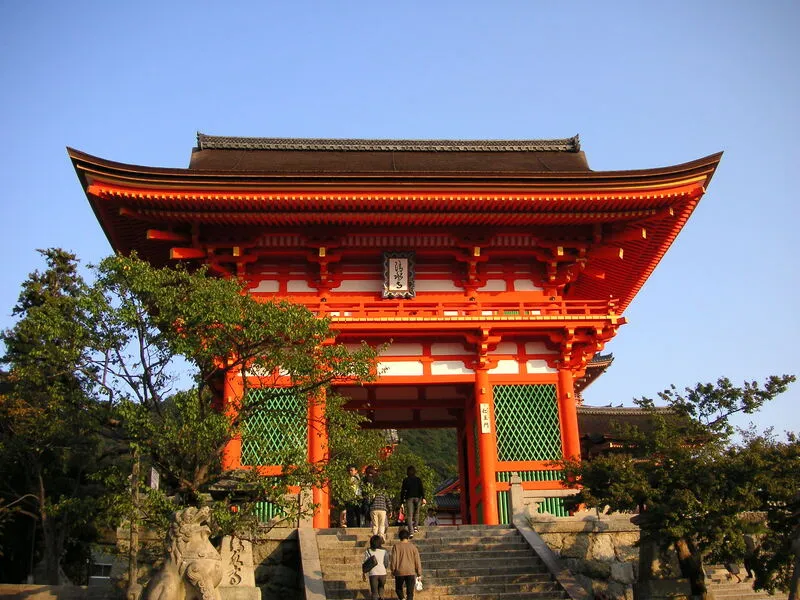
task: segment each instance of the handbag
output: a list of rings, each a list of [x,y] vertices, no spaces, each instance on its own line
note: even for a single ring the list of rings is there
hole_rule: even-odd
[[[365,574],[372,570],[378,563],[377,559],[375,554],[371,554],[368,558],[363,561],[362,566],[362,573]]]
[[[423,587],[422,576],[420,576],[416,578],[415,589],[417,591],[422,591]]]

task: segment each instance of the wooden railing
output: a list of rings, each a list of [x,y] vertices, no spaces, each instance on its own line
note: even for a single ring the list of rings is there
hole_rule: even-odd
[[[616,314],[617,305],[616,301],[592,301],[562,300],[531,302],[483,302],[479,303],[464,301],[430,302],[411,300],[387,300],[364,302],[342,302],[342,301],[306,303],[305,307],[321,316],[326,316],[339,321],[346,321],[350,319],[384,319],[433,318],[442,320],[472,318],[479,319],[483,317],[495,318],[500,317],[517,318],[521,320],[545,317],[573,317],[580,316],[603,317]]]

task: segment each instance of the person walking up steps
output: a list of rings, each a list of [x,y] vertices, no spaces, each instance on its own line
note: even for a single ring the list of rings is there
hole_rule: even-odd
[[[411,539],[419,529],[419,525],[420,507],[426,504],[423,484],[420,478],[416,476],[416,468],[410,465],[407,469],[407,476],[403,479],[401,487],[400,501],[405,507],[405,515],[406,521]]]
[[[372,529],[372,533],[381,537],[384,542],[387,538],[388,520],[391,510],[391,501],[385,489],[381,486],[372,472],[364,478],[365,488],[370,497],[369,508],[370,518]]]
[[[362,494],[361,485],[361,477],[356,466],[350,463],[347,468],[350,479],[350,495],[347,499],[342,514],[345,518],[341,520],[341,527],[362,527],[364,518],[361,503],[361,498]]]
[[[410,535],[408,529],[402,529],[399,534],[400,542],[394,545],[392,549],[390,564],[392,573],[395,579],[395,591],[399,600],[413,600],[417,577],[422,577],[421,559],[417,547],[409,541]],[[405,586],[405,595],[402,591]]]
[[[370,548],[366,550],[363,559],[365,561],[371,556],[375,556],[377,563],[369,572],[363,574],[362,579],[369,577],[371,600],[384,600],[384,588],[389,566],[390,566],[389,554],[386,550],[382,548],[382,541],[381,537],[377,535],[373,535],[370,539]]]

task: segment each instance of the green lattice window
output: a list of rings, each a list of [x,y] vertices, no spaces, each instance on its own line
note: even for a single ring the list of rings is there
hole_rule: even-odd
[[[537,509],[537,513],[542,514],[548,514],[559,517],[564,517],[569,516],[569,512],[565,507],[564,498],[542,498],[539,503]],[[504,491],[497,492],[498,518],[500,524],[511,524],[511,516],[510,492]]]
[[[307,441],[307,406],[305,397],[298,396],[293,390],[283,390],[279,388],[255,388],[247,390],[245,403],[258,403],[260,407],[248,417],[243,425],[242,446],[242,465],[275,465],[280,464],[304,451]]]
[[[550,498],[544,498],[538,507],[538,513],[545,513],[560,517],[564,517],[569,516],[569,512],[565,507],[564,499],[552,497]]]
[[[498,520],[500,524],[511,524],[510,493],[506,491],[497,492]]]
[[[281,517],[285,516],[285,511],[279,506],[270,502],[257,502],[255,509],[255,513],[260,522],[266,523],[277,517]]]
[[[498,459],[504,461],[558,460],[562,457],[562,452],[555,384],[539,384],[537,385],[507,385],[494,387],[494,401]]]

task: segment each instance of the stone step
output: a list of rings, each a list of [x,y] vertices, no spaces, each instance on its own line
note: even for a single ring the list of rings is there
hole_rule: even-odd
[[[784,600],[788,598],[788,594],[779,592],[774,595],[769,594],[763,590],[757,591],[752,589],[752,584],[747,582],[731,584],[712,584],[708,586],[716,599],[737,600],[756,600],[761,599],[768,600]]]
[[[544,566],[533,555],[525,558],[512,558],[506,559],[499,563],[497,559],[476,558],[464,559],[456,556],[446,559],[432,559],[422,562],[424,571],[442,572],[442,576],[454,576],[444,571],[459,572],[470,575],[475,574],[485,574],[503,572],[543,572]],[[338,562],[321,562],[323,572],[337,573],[345,573],[349,571],[360,571],[361,560],[347,560]]]
[[[439,586],[450,586],[480,584],[492,584],[496,585],[509,584],[532,584],[555,585],[548,573],[495,574],[480,576],[462,576],[438,577],[425,570],[423,579],[427,584]],[[359,587],[361,580],[360,574],[354,574],[349,578],[338,578],[329,582],[340,587]],[[391,575],[388,580],[392,580]]]
[[[458,551],[445,551],[425,548],[420,545],[418,548],[423,565],[432,560],[468,560],[480,558],[491,559],[534,558],[535,556],[530,549],[522,546],[512,549],[483,551],[471,548]],[[355,549],[349,548],[339,549],[328,548],[320,550],[320,559],[322,563],[351,563],[363,560],[365,550],[360,548]],[[390,553],[392,548],[386,548]]]
[[[704,569],[707,579],[708,588],[718,600],[788,600],[788,594],[781,592],[771,595],[763,590],[757,591],[753,589],[753,579],[746,578],[746,570],[741,565],[739,575],[741,582],[737,581],[735,577],[722,565],[705,565]]]
[[[421,549],[445,549],[452,548],[457,551],[473,548],[484,549],[495,549],[499,550],[517,547],[528,547],[521,537],[514,537],[510,536],[481,538],[472,537],[452,538],[428,538],[416,536],[411,541]],[[355,539],[331,537],[327,538],[319,538],[318,545],[319,549],[342,549],[346,548],[363,550],[369,547],[369,538]],[[384,548],[399,543],[399,539],[389,536],[383,544]]]
[[[421,558],[435,559],[440,558],[462,558],[466,559],[475,558],[492,558],[496,559],[501,558],[530,558],[535,556],[532,550],[526,547],[521,547],[497,550],[493,549],[487,550],[476,549],[472,548],[452,551],[429,549],[420,546],[418,548]]]
[[[501,561],[496,558],[485,558],[481,556],[469,558],[463,558],[457,555],[447,555],[434,558],[430,558],[427,562],[423,562],[423,568],[433,570],[437,569],[460,568],[465,571],[474,568],[478,569],[482,568],[503,569],[507,567],[523,567],[536,566],[540,565],[540,560],[532,552],[527,556],[513,556],[505,558]]]
[[[479,595],[471,594],[452,594],[429,590],[426,585],[425,589],[414,596],[426,600],[560,600],[566,597],[566,593],[546,592],[513,592],[509,593],[497,591]],[[348,590],[338,593],[331,594],[326,592],[327,598],[331,600],[369,600],[371,597],[368,588],[353,590]],[[385,597],[394,598],[394,582],[387,580],[387,585],[385,591]]]
[[[503,577],[509,580],[514,580],[519,577],[543,577],[550,578],[549,573],[543,565],[506,566],[500,568],[493,566],[487,566],[480,568],[465,569],[457,566],[450,568],[428,568],[423,565],[423,574],[436,581],[445,580],[449,582],[456,580],[480,580],[494,576]],[[361,576],[360,567],[356,565],[323,566],[323,572],[326,579],[330,578],[338,580],[351,581],[359,580]]]
[[[415,535],[425,535],[431,537],[453,537],[466,536],[489,537],[517,534],[516,529],[512,527],[497,526],[422,526]],[[349,536],[364,538],[369,538],[372,534],[371,528],[335,528],[321,529],[316,532],[319,537],[332,536],[332,537]],[[388,533],[396,536],[402,528],[390,527]]]
[[[490,547],[497,546],[524,544],[524,540],[519,536],[508,535],[500,536],[455,536],[451,537],[441,536],[427,536],[423,534],[418,534],[411,540],[414,544],[435,547],[460,547],[474,545]],[[371,536],[354,536],[344,535],[342,536],[327,536],[318,538],[318,544],[320,548],[348,546],[353,547],[364,547],[368,545]],[[389,535],[384,541],[384,546],[400,542],[398,537]]]
[[[413,537],[413,543],[418,547],[422,560],[425,587],[421,595],[425,600],[560,600],[567,596],[515,528],[491,526],[424,527]],[[360,564],[372,533],[366,528],[349,528],[345,530],[323,530],[317,538],[327,597],[333,600],[365,600],[369,598],[368,583],[361,580]],[[394,579],[389,575],[386,585],[386,597],[394,597]],[[389,532],[389,541],[384,546],[388,551],[397,542],[395,530]]]
[[[512,593],[528,592],[537,593],[551,593],[558,590],[557,583],[550,581],[516,582],[503,581],[499,579],[491,582],[444,584],[427,576],[423,576],[425,588],[432,593],[462,595],[478,595],[495,592]],[[345,590],[354,590],[366,586],[359,576],[358,580],[331,580],[327,582],[327,589],[331,592],[341,592]],[[393,587],[394,579],[388,576],[387,580]]]

